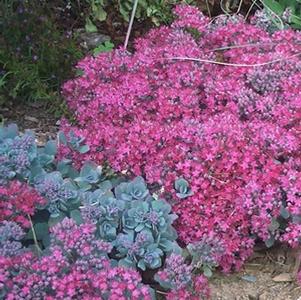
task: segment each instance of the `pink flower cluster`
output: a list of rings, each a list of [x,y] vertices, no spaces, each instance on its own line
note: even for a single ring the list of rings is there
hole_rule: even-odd
[[[85,223],[78,226],[75,223],[73,219],[66,218],[55,226],[50,229],[52,234],[51,241],[52,245],[57,244],[66,252],[73,255],[82,257],[91,256],[94,252],[98,253],[98,252],[102,251],[102,253],[111,253],[112,247],[110,243],[99,240],[95,238],[96,225],[91,223]]]
[[[194,277],[192,284],[189,288],[184,288],[172,290],[172,291],[168,293],[166,299],[169,300],[203,300],[210,299],[210,292],[207,278],[203,275],[199,275]]]
[[[30,225],[28,217],[33,215],[37,207],[42,205],[46,203],[46,200],[41,197],[37,192],[26,184],[15,180],[10,182],[7,186],[0,186],[0,222],[5,221],[13,221],[17,223],[24,228],[28,228]]]
[[[197,241],[208,235],[221,240],[225,246],[225,251],[219,262],[225,271],[240,267],[252,252],[254,241],[250,233],[256,234],[265,241],[271,237],[270,226],[273,220],[278,218],[284,207],[292,216],[301,214],[301,63],[301,34],[292,30],[277,31],[273,35],[239,18],[231,21],[211,23],[197,9],[186,6],[178,6],[175,11],[179,16],[172,26],[153,29],[145,37],[136,40],[134,54],[119,49],[96,57],[87,57],[78,63],[78,68],[83,70],[84,75],[64,84],[63,92],[69,106],[74,111],[78,126],[63,123],[62,130],[67,133],[71,130],[83,137],[90,148],[89,152],[81,156],[72,151],[68,154],[79,164],[87,158],[101,164],[107,160],[116,171],[127,171],[133,174],[145,176],[149,183],[158,183],[164,186],[166,198],[176,200],[174,181],[181,176],[189,182],[193,195],[173,203],[174,212],[178,214],[177,227],[180,239],[185,243]],[[288,217],[288,232],[275,231],[275,237],[294,245],[300,236],[300,225],[293,223],[293,217]],[[188,27],[200,31],[200,36],[196,39]]]
[[[64,219],[61,224],[55,226],[53,232],[53,239],[48,253],[40,257],[36,256],[31,252],[25,252],[19,255],[9,257],[5,256],[0,256],[0,293],[8,300],[44,299],[48,300],[61,299],[67,300],[70,299],[99,299],[120,300],[133,299],[135,300],[142,299],[152,300],[149,288],[141,283],[140,275],[135,270],[112,266],[110,261],[106,254],[107,252],[111,251],[110,244],[103,242],[97,243],[94,235],[96,228],[94,225],[88,224],[77,226],[74,221],[68,219]]]
[[[179,255],[175,254],[171,254],[166,260],[164,269],[158,272],[155,278],[163,287],[168,287],[170,290],[167,295],[167,300],[172,300],[174,299],[179,300],[183,299],[190,300],[209,299],[210,293],[208,285],[208,281],[206,277],[202,275],[196,275],[192,274],[193,270],[192,265],[187,265],[184,261],[183,257]]]

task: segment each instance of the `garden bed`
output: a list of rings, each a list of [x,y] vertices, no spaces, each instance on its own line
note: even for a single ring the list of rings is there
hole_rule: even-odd
[[[301,288],[293,277],[293,272],[296,256],[296,252],[289,248],[279,245],[270,250],[266,248],[261,244],[256,248],[258,249],[245,264],[241,271],[226,275],[217,271],[209,281],[212,294],[212,300],[300,300],[301,294]],[[0,112],[3,116],[6,124],[13,123],[17,123],[22,131],[29,129],[33,130],[36,134],[38,144],[42,145],[50,138],[56,138],[59,128],[59,118],[54,118],[42,105],[36,105],[20,104],[16,106],[3,107]],[[274,282],[273,278],[277,279]]]
[[[78,2],[73,9],[84,9],[85,19],[79,22],[86,32],[79,30],[76,42],[71,38],[74,32],[58,38],[68,42],[62,49],[63,54],[72,45],[73,59],[86,54],[71,71],[71,57],[68,71],[51,87],[44,84],[58,78],[47,73],[40,86],[12,80],[21,68],[5,73],[1,83],[15,102],[25,92],[28,104],[12,104],[4,94],[5,106],[0,108],[0,114],[4,125],[0,131],[0,299],[35,299],[174,300],[245,300],[301,300],[300,244],[301,238],[301,33],[292,29],[299,24],[294,15],[296,9],[281,7],[280,16],[276,17],[268,10],[257,11],[253,17],[227,13],[211,19],[194,6],[176,5],[171,16],[171,7],[164,6],[166,15],[152,5],[147,8],[139,4],[136,13],[147,20],[145,27],[137,26],[127,50],[120,46],[125,23],[117,21],[106,1],[84,7]],[[18,25],[22,34],[22,23],[28,24],[28,17],[36,18],[48,28],[56,28],[57,19],[51,20],[21,5],[13,14],[22,20]],[[106,31],[115,32],[114,45],[94,26],[105,19],[107,23]],[[78,12],[63,4],[53,7],[67,14],[68,24]],[[29,66],[45,65],[45,60],[29,52]],[[125,21],[132,9],[116,3]],[[165,19],[169,26],[159,26],[148,30],[158,17]],[[24,36],[24,49],[30,48],[31,33]],[[47,100],[56,95],[53,102],[39,103],[40,94]],[[51,46],[50,56],[58,49],[55,41]],[[102,44],[88,47],[87,36],[90,41]],[[51,110],[63,114],[60,118],[52,116]],[[17,61],[22,64],[25,56],[17,54]],[[39,68],[34,68],[36,78],[40,78]],[[78,42],[85,49],[78,52]]]

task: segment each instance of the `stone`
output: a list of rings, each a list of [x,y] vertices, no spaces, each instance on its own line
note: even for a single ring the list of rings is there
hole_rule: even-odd
[[[291,282],[293,279],[291,274],[289,273],[282,273],[272,278],[273,281],[276,282]]]
[[[106,35],[96,32],[91,33],[87,33],[84,29],[79,29],[78,31],[79,35],[79,39],[81,43],[81,46],[87,49],[91,50],[102,44],[107,41],[110,41],[110,37]]]

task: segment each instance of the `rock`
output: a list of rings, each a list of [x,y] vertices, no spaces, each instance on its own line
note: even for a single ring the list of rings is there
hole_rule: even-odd
[[[249,300],[258,300],[259,298],[258,293],[255,291],[250,291],[248,294],[248,296]]]
[[[37,118],[29,116],[26,115],[24,118],[25,120],[36,123],[39,123],[39,120]]]
[[[269,300],[269,296],[267,292],[262,293],[264,294],[259,295],[259,296],[258,300]]]
[[[246,281],[251,282],[253,283],[256,282],[256,277],[252,275],[245,275],[240,278]]]
[[[102,44],[107,41],[110,41],[110,37],[106,35],[97,32],[89,33],[85,32],[85,30],[81,29],[79,30],[78,30],[80,42],[81,42],[81,46],[82,46],[87,49],[91,50]]]
[[[289,273],[282,273],[272,278],[273,281],[276,282],[289,282],[293,281],[292,275]]]

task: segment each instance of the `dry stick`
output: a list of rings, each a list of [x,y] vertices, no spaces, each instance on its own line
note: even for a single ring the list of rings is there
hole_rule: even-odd
[[[222,11],[223,11],[225,15],[230,16],[230,13],[224,8],[223,4],[223,0],[220,0],[220,7]]]
[[[130,21],[126,36],[126,38],[124,44],[124,50],[126,50],[130,36],[130,35],[132,28],[133,23],[137,8],[138,2],[138,0],[135,0],[133,7],[133,8]]]
[[[206,53],[210,52],[226,50],[238,48],[253,47],[270,46],[280,45],[278,44],[280,43],[276,43],[270,42],[268,43],[253,43],[237,45],[227,46],[216,48],[210,49],[205,51]]]
[[[30,215],[28,213],[28,216],[31,228],[33,234],[33,238],[34,242],[39,254],[43,253],[42,252],[41,248],[39,246],[37,238],[35,231]]]
[[[226,15],[226,16],[230,16],[230,14],[219,14],[221,15],[216,16],[211,18],[209,22],[205,25],[205,28],[209,27],[214,21],[220,18],[222,18]]]
[[[246,21],[248,17],[251,12],[251,11],[256,3],[257,0],[253,0],[251,5],[246,14],[245,19]]]
[[[158,294],[167,295],[169,293],[161,291],[160,290],[156,290],[156,291]]]
[[[291,58],[296,57],[301,55],[301,52],[299,52],[295,54],[285,58],[282,58],[266,62],[262,63],[252,64],[242,64],[228,63],[216,61],[211,60],[194,58],[186,57],[176,57],[166,58],[162,58],[160,59],[175,60],[192,61],[199,62],[215,64],[220,65],[238,67],[256,67],[263,66],[291,59]]]
[[[206,5],[208,13],[209,18],[211,18],[211,16],[212,18],[211,13],[208,0],[206,0]]]
[[[243,0],[240,0],[240,2],[237,10],[235,14],[239,14],[240,11],[242,6]]]

